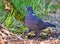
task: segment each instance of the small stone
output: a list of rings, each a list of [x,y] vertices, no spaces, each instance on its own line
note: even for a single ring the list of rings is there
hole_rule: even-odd
[[[54,37],[50,37],[50,40],[54,39],[52,38]]]

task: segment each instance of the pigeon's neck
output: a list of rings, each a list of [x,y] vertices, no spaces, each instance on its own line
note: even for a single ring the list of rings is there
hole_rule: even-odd
[[[28,16],[35,16],[33,11],[28,11]]]
[[[28,11],[29,14],[32,14],[34,12],[32,11]]]

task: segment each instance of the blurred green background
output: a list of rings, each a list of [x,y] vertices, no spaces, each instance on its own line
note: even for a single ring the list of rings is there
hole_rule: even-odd
[[[8,3],[8,5],[10,8],[9,12],[8,10],[5,10],[6,6],[6,3],[5,5],[4,0],[0,0],[0,23],[5,25],[10,31],[16,34],[22,34],[25,30],[29,29],[25,26],[24,25],[24,20],[27,13],[27,11],[25,10],[27,6],[32,6],[33,9],[35,14],[39,17],[44,20],[48,19],[47,18],[46,15],[47,17],[50,12],[51,14],[51,11],[59,9],[60,11],[60,0],[6,0]],[[55,2],[56,2],[56,3],[55,4]]]

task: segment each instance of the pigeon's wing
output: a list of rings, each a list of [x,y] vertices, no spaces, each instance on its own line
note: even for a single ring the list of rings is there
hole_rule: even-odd
[[[32,14],[34,19],[34,25],[36,29],[45,29],[46,27],[44,23],[44,21],[43,21],[34,14]]]
[[[44,23],[45,22],[40,19],[38,17],[37,20],[36,26],[40,29],[45,29],[46,27]]]

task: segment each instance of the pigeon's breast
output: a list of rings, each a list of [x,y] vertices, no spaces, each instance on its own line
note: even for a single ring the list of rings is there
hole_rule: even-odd
[[[30,27],[36,24],[34,17],[30,15],[27,15],[25,19],[25,25],[29,27]]]

